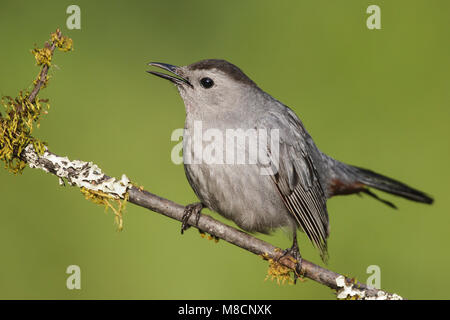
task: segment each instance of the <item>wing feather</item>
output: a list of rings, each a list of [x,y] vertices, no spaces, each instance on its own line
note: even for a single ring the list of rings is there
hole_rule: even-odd
[[[275,163],[278,170],[271,177],[286,207],[293,215],[299,226],[318,249],[323,260],[327,260],[327,238],[329,234],[329,222],[326,204],[326,196],[322,187],[317,170],[311,156],[312,152],[318,150],[311,150],[311,145],[306,143],[306,139],[310,138],[300,121],[292,111],[286,107],[285,112],[269,112],[262,117],[258,124],[259,128],[263,127],[267,129],[279,129],[279,154],[277,159],[269,144],[267,146],[267,153],[273,169]]]

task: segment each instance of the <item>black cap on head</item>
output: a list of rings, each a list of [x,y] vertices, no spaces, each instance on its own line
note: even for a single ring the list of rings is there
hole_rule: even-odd
[[[243,71],[233,64],[226,61],[227,60],[213,59],[206,59],[192,64],[188,66],[190,70],[205,70],[216,69],[226,74],[235,80],[243,83],[249,85],[255,86],[256,84],[242,72]]]

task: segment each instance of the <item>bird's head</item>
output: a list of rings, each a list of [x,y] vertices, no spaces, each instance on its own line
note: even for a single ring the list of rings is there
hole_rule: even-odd
[[[185,104],[187,113],[206,109],[218,111],[225,111],[239,107],[241,99],[246,98],[258,86],[249,78],[236,66],[224,60],[211,59],[207,59],[185,66],[180,67],[163,63],[151,62],[149,65],[168,71],[173,74],[168,74],[155,71],[146,71],[152,74],[170,81],[175,84]]]

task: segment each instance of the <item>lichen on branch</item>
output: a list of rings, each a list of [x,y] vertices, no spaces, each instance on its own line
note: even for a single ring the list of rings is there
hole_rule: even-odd
[[[55,49],[66,52],[73,50],[73,40],[63,35],[58,28],[42,48],[35,48],[30,52],[35,56],[36,64],[42,68],[33,83],[34,87],[32,91],[20,91],[17,97],[4,96],[1,100],[4,110],[0,112],[0,161],[4,162],[6,168],[13,173],[21,173],[27,164],[32,168],[39,168],[57,175],[60,180],[60,184],[64,184],[64,179],[71,185],[79,187],[86,199],[98,204],[104,205],[106,209],[110,209],[114,212],[119,231],[123,228],[123,213],[128,197],[127,191],[131,185],[129,180],[125,175],[119,180],[106,176],[95,164],[76,160],[71,161],[66,157],[59,157],[47,151],[47,144],[32,136],[34,127],[39,127],[42,115],[47,114],[49,107],[48,100],[37,97],[41,89],[47,87],[49,79],[48,71],[52,64],[52,59]]]
[[[21,157],[27,163],[30,168],[37,168],[56,175],[64,185],[64,179],[69,185],[79,187],[85,198],[97,204],[104,205],[106,209],[111,209],[115,215],[115,219],[119,230],[123,229],[123,213],[125,205],[129,198],[128,191],[132,186],[132,184],[126,175],[122,175],[121,179],[117,179],[106,175],[102,171],[95,163],[78,160],[70,160],[69,158],[58,156],[48,151],[46,148],[42,154],[38,154],[31,143],[23,151]]]
[[[21,155],[26,146],[32,144],[35,150],[38,154],[42,154],[45,149],[46,143],[32,136],[34,127],[39,127],[42,115],[47,114],[49,107],[48,100],[36,98],[39,90],[46,87],[49,79],[48,74],[48,70],[51,65],[51,61],[55,47],[62,51],[69,51],[73,49],[73,44],[71,39],[62,35],[59,29],[51,35],[51,39],[45,43],[43,48],[36,48],[31,51],[35,57],[37,65],[41,66],[41,70],[36,80],[33,82],[34,88],[31,92],[25,91],[20,91],[16,97],[7,96],[3,96],[1,100],[2,110],[0,108],[0,159],[9,171],[16,174],[22,172],[26,165]]]
[[[21,173],[26,166],[26,164],[20,157],[23,150],[27,145],[32,144],[37,152],[42,154],[45,148],[45,143],[37,139],[32,136],[34,125],[39,126],[39,122],[41,114],[46,113],[47,106],[43,100],[37,99],[34,104],[30,102],[28,98],[29,94],[21,91],[16,98],[6,96],[2,98],[1,103],[5,109],[0,115],[0,160],[4,162],[6,168],[13,173]]]
[[[382,290],[378,290],[375,295],[367,295],[367,288],[361,288],[356,280],[352,281],[348,281],[344,276],[340,275],[335,279],[337,288],[337,299],[344,300],[403,300],[403,298],[395,293],[391,294],[386,292]]]
[[[94,203],[104,206],[106,211],[111,208],[115,216],[115,222],[118,227],[118,231],[123,231],[123,214],[127,201],[128,203],[129,195],[128,193],[124,193],[123,200],[101,191],[95,191],[82,187],[81,191],[84,195],[86,200],[89,200]]]

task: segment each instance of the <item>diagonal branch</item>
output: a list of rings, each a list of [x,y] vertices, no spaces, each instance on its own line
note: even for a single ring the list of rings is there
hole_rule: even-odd
[[[181,205],[134,186],[124,174],[120,180],[110,177],[103,173],[100,168],[91,162],[85,162],[77,160],[72,161],[65,157],[61,157],[47,151],[41,156],[36,153],[32,145],[29,145],[22,154],[22,158],[32,168],[40,169],[55,175],[61,179],[66,179],[70,185],[79,187],[109,195],[117,199],[123,199],[128,196],[129,202],[182,222],[185,207]],[[283,256],[282,250],[249,234],[227,225],[205,214],[201,214],[197,225],[195,215],[190,217],[188,224],[217,238],[222,239],[247,251],[264,257],[273,263],[277,263],[291,270],[295,270],[295,260],[289,255]],[[379,299],[402,299],[398,295],[375,289],[342,275],[326,269],[306,260],[302,260],[302,268],[301,272],[304,276],[338,291],[338,298]]]
[[[31,93],[30,92],[29,101],[32,103],[34,103],[37,96],[40,90],[45,84],[47,77],[48,72],[50,67],[49,64],[44,64],[41,70],[35,83],[35,85]],[[50,50],[49,55],[52,56],[55,50],[57,45],[55,41],[50,44],[46,43],[44,46]],[[57,40],[61,39],[62,35],[60,30],[58,29],[56,32]]]

